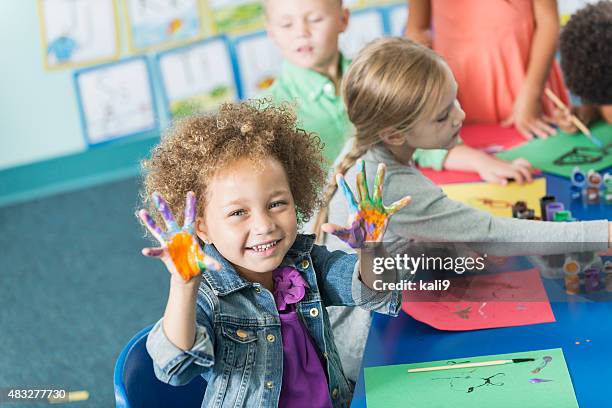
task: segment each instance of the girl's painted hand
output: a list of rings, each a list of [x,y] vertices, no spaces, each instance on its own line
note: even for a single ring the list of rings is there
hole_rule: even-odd
[[[525,158],[519,158],[511,162],[504,161],[496,157],[487,155],[487,157],[480,161],[476,162],[475,166],[481,178],[486,181],[502,185],[506,185],[509,180],[513,180],[519,184],[528,183],[532,181],[532,175],[533,169],[530,163]]]
[[[546,138],[556,133],[556,129],[549,124],[554,123],[553,119],[545,116],[541,112],[539,99],[540,95],[532,94],[528,91],[521,91],[515,100],[512,114],[506,120],[502,121],[502,126],[507,126],[514,125],[519,132],[527,139],[531,139],[535,136],[542,138]]]
[[[412,200],[408,195],[389,206],[384,206],[382,200],[382,191],[386,166],[382,163],[378,166],[374,189],[374,196],[370,196],[368,188],[365,167],[365,163],[362,159],[359,163],[359,171],[356,182],[359,199],[358,203],[343,176],[339,174],[335,177],[339,188],[342,191],[349,206],[350,215],[349,216],[348,227],[343,227],[329,223],[322,226],[323,231],[334,234],[353,248],[363,248],[365,242],[380,242],[386,229],[389,218],[395,213],[407,205]]]
[[[154,248],[143,248],[142,254],[149,257],[155,257],[161,259],[173,276],[179,276],[186,282],[199,275],[201,269],[220,270],[220,264],[214,259],[204,254],[194,234],[194,226],[196,206],[196,201],[194,192],[188,192],[186,196],[185,214],[183,226],[179,227],[166,201],[157,192],[152,195],[155,206],[162,216],[166,225],[167,231],[163,231],[155,222],[146,210],[142,209],[138,212],[138,216],[146,227],[159,242],[161,246]]]

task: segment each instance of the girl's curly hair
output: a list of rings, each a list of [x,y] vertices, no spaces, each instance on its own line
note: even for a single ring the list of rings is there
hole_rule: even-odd
[[[602,1],[587,6],[574,13],[561,32],[560,41],[561,66],[568,88],[587,103],[608,105],[612,103],[612,1]]]
[[[197,214],[203,214],[206,203],[208,185],[216,173],[235,160],[245,158],[249,159],[257,166],[264,159],[272,157],[279,161],[285,169],[296,207],[299,223],[307,221],[319,204],[318,194],[325,180],[321,142],[317,135],[296,128],[296,117],[290,105],[273,106],[268,100],[254,100],[240,103],[224,103],[215,113],[192,116],[179,120],[171,127],[152,151],[151,157],[141,162],[144,178],[141,198],[159,224],[162,220],[157,211],[153,211],[152,193],[157,192],[168,202],[178,222],[182,224],[186,192],[194,191],[198,199]]]

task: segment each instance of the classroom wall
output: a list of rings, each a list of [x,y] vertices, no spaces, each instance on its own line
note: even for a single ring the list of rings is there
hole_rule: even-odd
[[[0,110],[2,119],[0,123],[0,169],[77,152],[85,149],[85,142],[82,136],[71,76],[72,70],[60,70],[48,72],[43,69],[36,1],[2,0],[0,4],[0,25],[4,34],[0,38],[0,48],[2,52],[2,64],[0,64]]]

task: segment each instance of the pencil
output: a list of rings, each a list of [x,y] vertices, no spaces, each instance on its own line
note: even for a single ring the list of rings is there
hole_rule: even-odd
[[[536,361],[532,358],[518,358],[520,359],[498,360],[481,362],[467,363],[456,364],[450,365],[429,367],[410,369],[406,371],[409,373],[422,372],[443,370],[456,369],[488,366],[499,365],[514,363],[519,363],[523,362]]]
[[[602,143],[597,139],[595,139],[590,131],[587,126],[574,115],[570,113],[570,121],[586,136],[595,144],[601,147]],[[545,93],[548,98],[560,109],[564,111],[569,111],[569,109],[549,88],[545,88]]]

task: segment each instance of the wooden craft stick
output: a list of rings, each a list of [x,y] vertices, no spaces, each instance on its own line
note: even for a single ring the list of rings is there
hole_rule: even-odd
[[[587,126],[574,115],[570,113],[570,119],[573,124],[595,144],[601,145],[601,142],[598,141],[596,142]],[[545,93],[548,98],[560,109],[569,112],[569,108],[559,99],[557,95],[552,92],[549,88],[545,88]]]
[[[444,370],[455,369],[489,366],[516,363],[534,361],[534,358],[518,358],[520,359],[498,360],[481,362],[467,363],[455,364],[451,365],[428,367],[418,368],[406,370],[410,373],[421,372]]]

